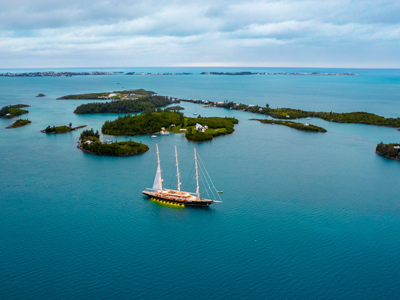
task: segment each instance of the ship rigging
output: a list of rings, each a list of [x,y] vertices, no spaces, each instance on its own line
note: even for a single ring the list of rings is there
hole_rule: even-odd
[[[152,188],[147,188],[143,193],[153,200],[159,201],[163,203],[172,204],[182,206],[208,206],[214,203],[222,202],[220,197],[200,157],[194,148],[195,171],[196,185],[196,192],[194,193],[181,191],[181,184],[177,149],[175,145],[175,151],[177,174],[177,190],[167,189],[163,188],[159,153],[158,144],[156,144],[157,152],[157,170],[154,182]],[[206,191],[208,197],[218,198],[220,200],[215,200],[203,198],[200,196],[199,173],[202,175],[201,179]]]

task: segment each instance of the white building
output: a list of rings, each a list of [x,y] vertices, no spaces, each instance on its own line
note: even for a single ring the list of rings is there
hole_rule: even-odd
[[[251,104],[247,106],[250,108],[251,108],[255,106],[256,105],[254,105]]]
[[[110,98],[118,95],[115,93],[110,93],[108,97]]]
[[[206,128],[207,130],[208,128],[209,127],[205,126],[200,125],[202,124],[196,123],[195,129],[199,132],[205,132]]]

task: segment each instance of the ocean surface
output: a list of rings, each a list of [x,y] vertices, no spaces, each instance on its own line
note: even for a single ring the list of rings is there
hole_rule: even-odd
[[[81,131],[59,135],[46,135],[39,131],[50,125],[83,125],[100,130],[104,121],[116,119],[118,114],[76,115],[72,113],[78,105],[94,100],[55,100],[62,95],[143,88],[164,95],[190,99],[226,100],[249,104],[338,112],[365,111],[388,117],[400,117],[400,70],[355,69],[203,68],[94,68],[90,69],[46,69],[41,71],[201,72],[206,71],[320,72],[338,73],[352,72],[360,76],[210,76],[202,75],[174,76],[132,76],[128,75],[19,78],[0,77],[0,107],[11,104],[28,104],[30,125],[14,129],[4,129],[14,121],[0,118],[0,299],[400,299],[400,163],[377,156],[374,149],[379,142],[400,142],[400,133],[397,129],[364,125],[331,123],[315,118],[306,122],[328,129],[328,133],[307,133],[283,126],[262,124],[248,119],[266,117],[249,113],[183,103],[187,117],[196,112],[204,116],[234,116],[240,120],[232,135],[219,137],[210,142],[195,144],[178,135],[158,137],[139,136],[132,139],[149,145],[150,150],[143,155],[122,158],[88,155],[75,148]],[[224,201],[207,208],[170,208],[148,201],[141,191],[152,184],[157,169],[155,143],[159,145],[164,187],[176,188],[175,145],[178,149],[183,190],[195,191],[193,151],[196,147]],[[40,69],[0,69],[0,72],[32,72]],[[126,137],[101,136],[102,139],[130,140]],[[42,92],[46,97],[36,98]]]

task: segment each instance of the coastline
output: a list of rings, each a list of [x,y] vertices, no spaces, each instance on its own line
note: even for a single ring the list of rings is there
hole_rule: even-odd
[[[384,154],[378,151],[375,151],[375,153],[385,158],[393,160],[400,162],[400,159],[388,156],[389,155],[384,155]]]

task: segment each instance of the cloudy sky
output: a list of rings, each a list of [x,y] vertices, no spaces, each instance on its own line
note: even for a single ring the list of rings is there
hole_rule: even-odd
[[[400,68],[400,0],[351,1],[347,0],[272,1],[232,0],[171,0],[167,1],[87,0],[0,0],[0,67],[121,67],[148,66],[261,66],[284,67],[365,67]]]

